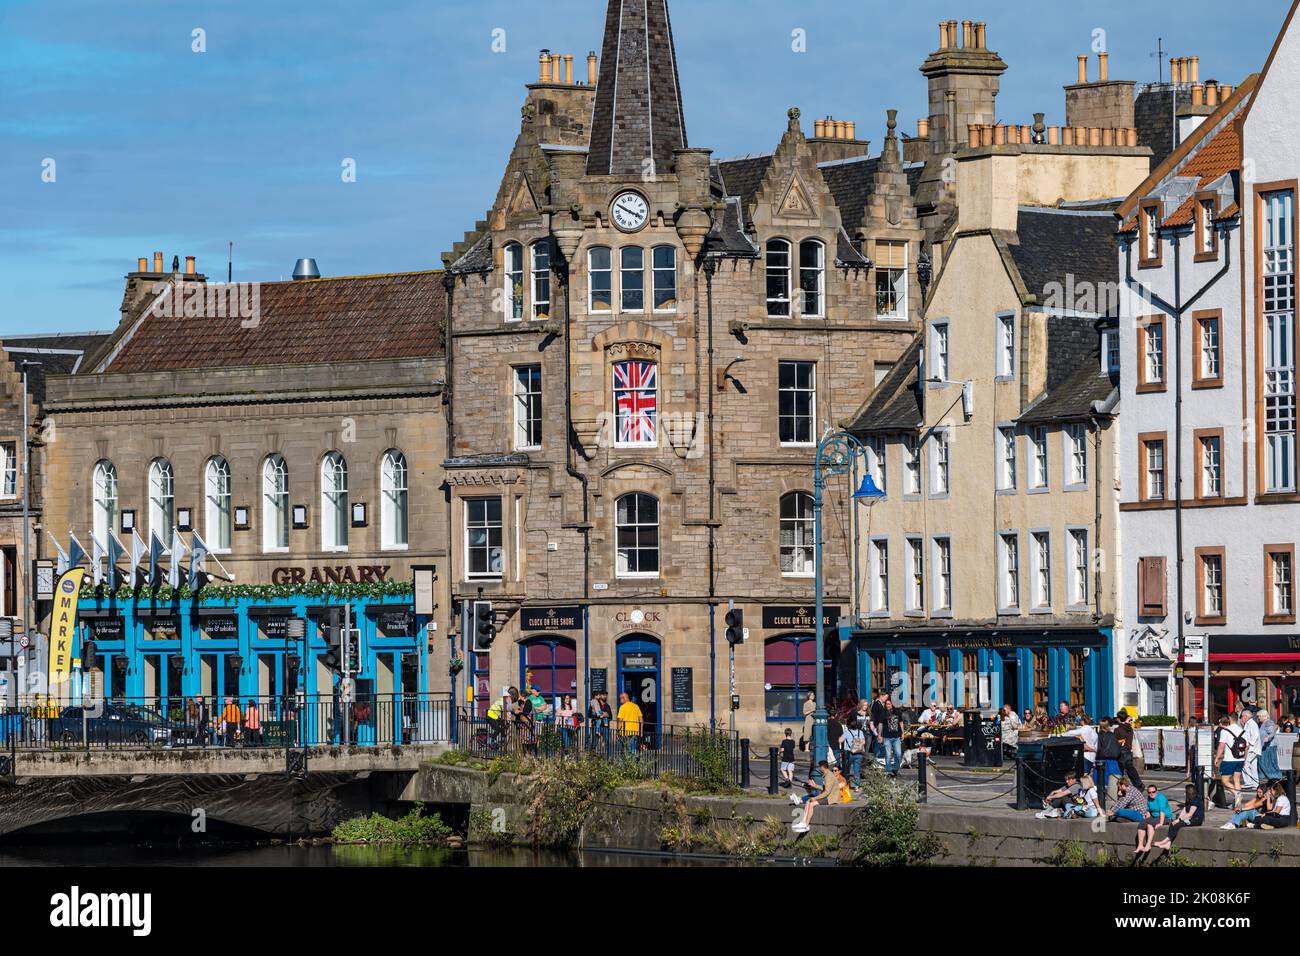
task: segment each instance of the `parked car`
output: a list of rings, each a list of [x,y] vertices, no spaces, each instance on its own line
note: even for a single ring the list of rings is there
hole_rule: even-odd
[[[168,720],[157,712],[148,708],[114,703],[107,703],[89,709],[84,714],[81,706],[64,707],[58,717],[49,719],[49,738],[65,743],[84,743],[88,739],[91,744],[146,746],[160,744],[164,745],[196,743],[196,730],[190,726]]]

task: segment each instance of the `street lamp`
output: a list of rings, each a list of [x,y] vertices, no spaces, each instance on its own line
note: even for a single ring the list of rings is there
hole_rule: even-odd
[[[817,655],[816,662],[816,709],[814,713],[812,772],[816,774],[819,761],[824,758],[828,746],[827,731],[828,715],[826,707],[823,593],[823,558],[822,525],[823,492],[827,476],[848,475],[859,455],[867,462],[866,448],[853,436],[842,432],[827,435],[818,446],[814,471],[815,633]],[[871,505],[885,497],[867,468],[861,485],[853,494],[854,501]]]

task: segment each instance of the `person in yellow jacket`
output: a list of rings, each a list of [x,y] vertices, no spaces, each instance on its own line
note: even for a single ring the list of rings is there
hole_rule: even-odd
[[[638,748],[643,719],[642,711],[626,692],[622,692],[619,698],[619,707],[617,712],[618,732],[622,741],[629,752],[635,752]]]
[[[227,697],[226,705],[222,711],[220,717],[225,733],[225,742],[227,746],[233,746],[237,734],[240,728],[242,717],[241,711],[233,697]]]

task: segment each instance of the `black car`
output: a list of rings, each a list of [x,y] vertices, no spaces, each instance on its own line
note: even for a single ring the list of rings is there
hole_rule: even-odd
[[[92,744],[145,746],[192,743],[196,741],[196,731],[190,726],[168,720],[160,714],[148,708],[112,703],[106,703],[84,709],[80,706],[65,707],[58,717],[49,719],[49,734],[51,739],[67,743],[84,743],[88,739]]]

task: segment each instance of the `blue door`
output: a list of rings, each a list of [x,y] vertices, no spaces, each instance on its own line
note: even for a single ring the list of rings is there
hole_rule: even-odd
[[[652,748],[657,746],[657,735],[660,724],[660,642],[651,636],[636,635],[620,640],[616,646],[618,673],[618,688],[621,693],[627,693],[630,699],[641,708],[643,723],[641,736],[643,745]],[[616,717],[618,707],[617,702],[614,707]]]

